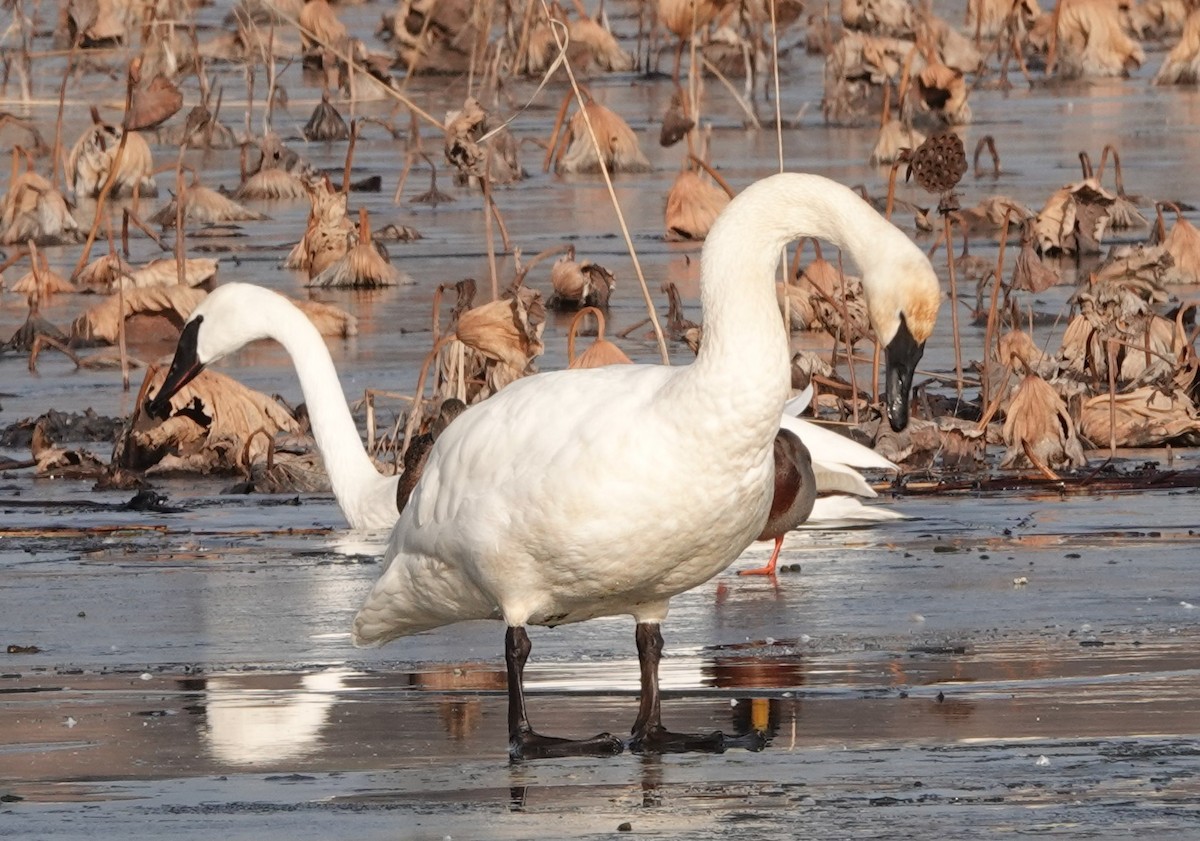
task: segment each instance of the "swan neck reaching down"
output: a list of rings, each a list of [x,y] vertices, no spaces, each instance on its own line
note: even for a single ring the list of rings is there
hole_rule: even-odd
[[[907,422],[907,398],[914,370],[935,322],[940,300],[940,287],[935,272],[921,249],[852,190],[819,175],[790,173],[773,176],[751,185],[728,206],[711,229],[702,258],[704,331],[698,363],[713,367],[735,365],[746,376],[768,364],[772,373],[759,373],[755,387],[763,387],[766,378],[777,379],[777,369],[787,375],[788,337],[777,309],[774,280],[780,258],[787,243],[806,236],[828,241],[847,253],[860,270],[870,320],[879,342],[888,349],[888,411],[893,427],[900,430]],[[773,360],[784,359],[781,368]]]
[[[283,345],[293,360],[307,408],[313,435],[323,459],[333,493],[353,528],[389,528],[396,518],[394,495],[398,477],[381,474],[367,453],[351,413],[333,362],[323,337],[305,314],[285,299],[280,299],[280,306],[271,309],[269,336]],[[391,505],[388,517],[372,516],[372,510],[389,508],[376,500],[381,493]]]

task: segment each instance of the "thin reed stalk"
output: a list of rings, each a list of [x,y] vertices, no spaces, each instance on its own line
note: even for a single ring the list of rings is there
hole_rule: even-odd
[[[658,344],[662,363],[666,365],[671,364],[666,339],[656,313],[654,303],[622,211],[614,189],[608,168],[600,151],[600,145],[593,126],[587,114],[586,104],[569,60],[564,60],[563,66],[568,76],[576,101],[601,165],[600,169],[635,269]],[[559,22],[551,20],[551,30],[560,53],[565,55],[568,35],[564,26]],[[551,17],[545,0],[541,1],[548,17]]]

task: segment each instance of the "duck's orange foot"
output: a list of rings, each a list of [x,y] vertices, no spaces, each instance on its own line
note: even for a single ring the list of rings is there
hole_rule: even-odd
[[[743,576],[759,575],[775,577],[776,573],[776,564],[772,563],[764,567],[742,570],[738,571],[738,575]]]

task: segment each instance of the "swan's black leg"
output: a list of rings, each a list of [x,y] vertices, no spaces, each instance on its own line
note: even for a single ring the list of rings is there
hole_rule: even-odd
[[[515,760],[573,756],[601,756],[618,754],[624,749],[621,740],[605,732],[589,739],[575,740],[544,736],[533,731],[528,722],[523,687],[523,670],[531,649],[531,644],[523,626],[507,628],[505,648],[509,702],[508,719],[510,743],[509,748],[510,758]]]
[[[742,747],[752,750],[761,750],[765,743],[761,735],[752,733],[741,737],[728,737],[719,731],[708,734],[683,734],[667,731],[661,724],[661,703],[658,674],[663,642],[659,625],[655,623],[638,623],[635,631],[641,674],[641,695],[638,715],[632,730],[631,751],[639,753],[666,753],[694,751],[720,753],[730,747]]]

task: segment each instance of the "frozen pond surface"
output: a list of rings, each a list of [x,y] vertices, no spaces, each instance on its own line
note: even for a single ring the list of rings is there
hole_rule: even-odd
[[[5,644],[37,644],[41,652],[8,656],[0,683],[0,776],[21,800],[4,818],[20,837],[72,838],[96,832],[144,837],[272,834],[314,839],[339,833],[349,812],[363,837],[593,837],[629,820],[637,831],[688,837],[887,834],[913,838],[991,830],[1118,838],[1152,826],[1157,837],[1194,837],[1200,817],[1200,764],[1195,711],[1200,700],[1195,529],[1188,527],[1194,495],[1155,492],[1082,499],[904,499],[895,503],[917,518],[867,530],[791,534],[783,558],[803,569],[770,582],[727,574],[673,601],[663,672],[667,723],[681,729],[765,730],[772,737],[764,752],[507,764],[501,626],[474,622],[412,637],[371,652],[350,649],[345,629],[376,573],[379,541],[341,531],[310,533],[308,523],[337,515],[327,501],[265,510],[253,501],[156,516],[77,514],[53,519],[67,530],[128,522],[128,532],[29,540],[5,537]],[[554,734],[627,730],[636,710],[637,670],[630,621],[615,619],[534,631],[528,679],[534,724]],[[736,567],[762,562],[768,547],[760,543]],[[28,509],[5,509],[10,523],[33,519]],[[264,532],[251,524],[269,511],[276,528]]]
[[[971,837],[985,832],[1075,838],[1200,837],[1200,525],[1196,493],[1188,490],[1070,496],[1015,494],[881,499],[913,518],[862,530],[791,533],[782,562],[803,568],[772,583],[733,574],[764,559],[768,546],[755,544],[729,572],[672,602],[663,667],[666,723],[678,729],[766,730],[772,739],[762,753],[507,763],[501,626],[461,624],[364,652],[349,647],[348,623],[377,574],[384,535],[349,532],[329,496],[222,497],[231,480],[157,480],[177,514],[119,510],[131,495],[8,472],[0,480],[0,828],[18,838],[591,838],[616,834],[619,825],[659,837]],[[1002,155],[1002,175],[962,181],[964,207],[999,192],[1037,209],[1051,190],[1078,178],[1077,152],[1117,144],[1131,194],[1196,203],[1200,93],[1148,87],[1163,51],[1147,44],[1148,64],[1130,78],[1066,88],[975,89],[966,148],[991,133]],[[440,182],[458,201],[432,208],[408,201],[429,185],[418,167],[399,206],[391,203],[404,150],[369,123],[355,153],[355,175],[384,174],[383,192],[352,197],[376,222],[414,225],[425,239],[389,247],[392,259],[418,283],[374,292],[320,292],[359,317],[360,336],[330,345],[349,399],[371,387],[410,392],[428,344],[432,293],[437,284],[488,275],[478,194]],[[617,618],[533,633],[529,678],[532,722],[551,734],[626,733],[636,711],[637,667],[630,621]],[[567,240],[618,276],[609,335],[643,317],[640,294],[601,182],[541,173],[541,149],[526,147],[527,180],[496,192],[511,237],[527,256]],[[654,143],[669,80],[622,76],[594,80],[591,90],[637,128],[654,171],[615,182],[652,291],[669,279],[679,284],[689,316],[698,321],[696,245],[665,242],[661,209],[681,156]],[[821,59],[794,53],[784,73],[785,163],[883,193],[887,171],[867,166],[876,131],[821,123]],[[0,356],[0,419],[5,425],[53,409],[125,416],[133,405],[116,372],[82,372],[48,352],[32,377],[23,356]],[[263,204],[272,219],[231,236],[189,240],[193,251],[221,257],[220,281],[249,280],[303,296],[303,281],[277,264],[303,230],[307,202]],[[713,84],[707,103],[714,163],[736,188],[774,170],[774,132],[743,130],[739,109]],[[320,91],[296,66],[282,75],[292,102],[275,124],[304,156],[320,167],[341,167],[346,146],[294,141]],[[251,347],[220,368],[253,387],[299,400],[295,377],[281,348]],[[87,75],[71,88],[65,138],[82,130],[90,101],[115,117],[114,85]],[[563,86],[555,84],[512,124],[517,137],[548,137]],[[465,80],[417,80],[412,94],[437,115],[462,104]],[[237,186],[237,152],[192,158],[208,186]],[[953,372],[948,304],[923,367]],[[566,318],[548,317],[541,369],[563,367]],[[43,316],[64,328],[92,299],[67,295],[43,305]],[[0,294],[0,336],[9,336],[26,317],[23,300]],[[1055,287],[1027,303],[1043,313],[1065,312],[1070,287]],[[371,4],[342,11],[351,28],[368,34],[383,7]],[[227,114],[244,108],[240,71],[225,69]],[[656,361],[657,351],[640,330],[621,346],[638,361]],[[965,355],[978,357],[983,331],[962,320]],[[46,249],[53,265],[69,274],[79,249]],[[159,256],[151,241],[133,239],[134,262]],[[1127,463],[1167,460],[1162,450],[1123,454]],[[512,111],[533,92],[524,81],[510,87]],[[148,361],[170,352],[170,344],[131,350]],[[360,112],[408,123],[378,102]],[[797,346],[828,350],[829,340],[798,335]],[[1174,467],[1195,467],[1196,452],[1175,452]],[[995,245],[979,239],[971,253],[993,259]],[[53,126],[53,107],[41,105],[32,116]],[[441,138],[427,132],[425,146],[437,158]],[[900,196],[929,203],[911,184]],[[545,271],[528,282],[549,291]],[[161,166],[174,152],[155,147]]]

